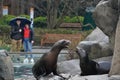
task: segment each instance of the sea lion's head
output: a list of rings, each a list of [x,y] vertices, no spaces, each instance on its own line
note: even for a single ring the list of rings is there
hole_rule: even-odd
[[[57,47],[58,46],[62,48],[68,48],[71,42],[70,40],[63,39],[58,41],[53,45]]]
[[[87,55],[84,49],[77,47],[76,50],[77,55],[78,54],[80,58],[85,58]]]

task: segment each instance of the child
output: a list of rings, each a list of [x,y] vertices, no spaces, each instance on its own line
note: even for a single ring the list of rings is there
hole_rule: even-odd
[[[33,32],[30,28],[28,24],[26,24],[23,30],[23,43],[24,51],[27,52],[32,52],[32,44],[34,43],[33,38]],[[33,57],[31,53],[30,58],[31,56],[31,62],[33,62]],[[28,55],[24,56],[27,58],[23,61],[25,62],[25,60],[28,60]]]

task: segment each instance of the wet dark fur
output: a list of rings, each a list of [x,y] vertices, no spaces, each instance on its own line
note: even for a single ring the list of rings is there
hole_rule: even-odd
[[[0,80],[6,80],[1,76],[0,76]]]
[[[103,74],[107,74],[109,72],[111,63],[110,62],[106,62],[98,63],[94,61],[89,59],[88,54],[85,53],[85,57],[81,57],[80,53],[79,52],[77,48],[76,53],[79,55],[80,61],[81,75],[81,76],[90,75]],[[108,68],[104,67],[102,67],[106,65],[108,65]]]
[[[70,42],[67,41],[69,40],[61,40],[57,42],[56,42],[51,49],[50,52],[47,53],[42,56],[35,64],[32,69],[33,74],[36,79],[39,80],[40,77],[42,76],[46,76],[53,72],[54,75],[58,75],[58,76],[63,77],[61,76],[57,73],[56,68],[57,70],[57,59],[60,52],[64,47],[65,49],[67,44],[68,46]]]

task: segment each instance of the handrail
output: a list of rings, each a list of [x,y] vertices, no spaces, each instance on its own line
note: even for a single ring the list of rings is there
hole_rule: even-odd
[[[39,52],[9,52],[7,53],[11,55],[12,54],[44,54],[48,52],[39,53],[41,52]],[[65,52],[61,52],[63,53],[59,53],[62,54],[67,54]]]

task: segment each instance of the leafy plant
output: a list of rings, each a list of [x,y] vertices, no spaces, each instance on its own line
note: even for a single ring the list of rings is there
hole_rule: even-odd
[[[12,15],[6,15],[0,18],[0,25],[9,25],[10,20],[16,17]]]
[[[71,17],[67,16],[64,18],[64,22],[69,23],[76,23],[80,22],[83,23],[84,19],[84,17],[80,16]]]
[[[47,22],[46,24],[47,20],[46,17],[38,17],[34,19],[34,27],[37,27],[46,28],[47,24]]]
[[[30,20],[30,16],[28,15],[19,15],[20,17],[24,17]]]
[[[0,32],[1,34],[5,34],[9,35],[10,34],[11,26],[5,25],[0,25]]]

